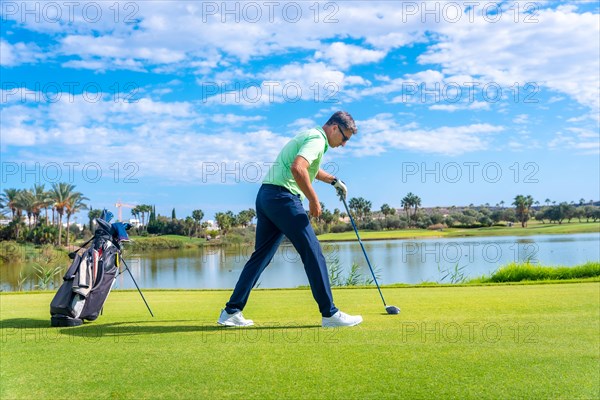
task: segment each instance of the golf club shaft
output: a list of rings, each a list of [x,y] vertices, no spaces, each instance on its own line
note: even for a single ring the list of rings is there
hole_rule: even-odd
[[[121,258],[121,260],[125,266],[125,268],[128,272],[134,283],[146,306],[152,317],[154,317],[153,313],[147,302],[134,277],[128,266],[123,258]]]
[[[358,240],[361,247],[369,268],[373,277],[378,290],[382,300],[385,307],[388,307],[385,301],[379,285],[375,274],[370,262],[363,244],[360,238],[356,225],[348,207],[345,199],[342,195],[341,197],[344,205],[350,219],[352,225],[356,234]]]

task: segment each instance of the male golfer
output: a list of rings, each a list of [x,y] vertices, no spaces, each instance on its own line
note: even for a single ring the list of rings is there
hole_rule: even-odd
[[[284,146],[263,182],[256,199],[257,224],[255,250],[244,267],[229,301],[223,309],[217,323],[226,326],[252,326],[254,321],[244,318],[242,312],[247,302],[251,291],[262,273],[272,259],[284,235],[290,240],[301,257],[311,288],[313,296],[317,303],[321,314],[323,327],[353,326],[362,322],[362,316],[351,316],[338,310],[334,304],[329,282],[326,262],[318,240],[301,201],[306,197],[309,201],[309,214],[317,218],[322,212],[319,201],[311,182],[316,178],[334,186],[340,196],[346,197],[347,189],[342,181],[320,169],[323,154],[331,147],[343,146],[357,131],[354,120],[348,112],[339,111],[334,113],[322,128],[315,128],[299,133]]]

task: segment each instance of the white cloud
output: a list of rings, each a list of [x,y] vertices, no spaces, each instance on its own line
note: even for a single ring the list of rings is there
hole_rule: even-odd
[[[229,113],[230,114],[216,114],[211,117],[211,120],[216,123],[231,125],[238,125],[243,123],[260,121],[265,118],[261,116],[246,116],[233,114]]]
[[[110,66],[110,60],[70,60],[63,63],[62,66],[67,68],[82,69],[88,69],[93,70],[99,72],[103,72],[107,69],[111,69]]]
[[[549,149],[567,149],[576,151],[578,154],[587,155],[595,155],[600,154],[600,132],[582,128],[567,128],[565,132],[558,132],[552,140],[548,144]]]
[[[46,58],[46,56],[36,43],[28,43],[20,42],[12,44],[3,39],[0,39],[0,59],[2,67],[12,67],[23,64],[36,63]]]
[[[505,127],[486,124],[476,124],[457,126],[444,126],[430,129],[420,128],[413,123],[409,125],[401,125],[396,122],[391,114],[380,114],[368,120],[359,121],[360,133],[355,141],[350,147],[357,156],[378,155],[388,151],[397,149],[454,156],[466,153],[485,150],[489,148],[493,135],[503,131]],[[380,134],[385,131],[385,135]]]
[[[275,103],[294,103],[301,100],[334,103],[339,101],[340,93],[345,87],[362,83],[367,83],[352,76],[346,76],[343,72],[333,69],[320,61],[316,63],[293,63],[269,70],[254,76],[245,74],[248,80],[247,82],[236,82],[241,89],[230,92],[231,84],[219,84],[197,80],[197,83],[217,93],[207,98],[206,103],[211,105],[220,104],[254,107]]]
[[[294,54],[306,60],[312,54],[341,70],[357,65],[381,62],[393,48],[430,42],[429,50],[418,58],[421,63],[441,65],[438,78],[448,82],[457,77],[475,77],[481,82],[493,81],[505,86],[532,81],[573,98],[596,113],[600,105],[597,97],[599,60],[599,25],[597,14],[578,12],[577,5],[559,6],[553,10],[554,2],[541,2],[536,14],[537,23],[526,23],[524,14],[515,15],[515,4],[499,2],[504,17],[494,24],[481,15],[482,4],[471,21],[463,4],[462,17],[457,21],[450,21],[446,8],[456,11],[457,2],[441,1],[434,3],[435,15],[424,13],[425,2],[362,2],[358,1],[316,10],[312,3],[299,3],[302,19],[291,22],[280,3],[271,13],[265,4],[253,3],[262,13],[258,21],[250,21],[246,4],[240,3],[136,2],[116,16],[113,4],[100,2],[101,18],[91,23],[84,18],[79,7],[71,21],[69,11],[63,4],[60,22],[45,20],[35,24],[31,18],[22,24],[28,29],[52,35],[58,45],[50,44],[46,50],[48,57],[70,57],[62,64],[67,67],[91,69],[100,72],[117,69],[163,73],[178,73],[186,69],[205,75],[243,69],[243,64],[276,54],[283,56]],[[343,75],[344,86],[370,86],[368,90],[351,92],[353,98],[397,92],[400,82],[389,77],[383,86],[373,86],[364,76]],[[3,61],[8,65],[19,62],[35,62],[39,50],[27,44],[17,58],[14,47],[3,40]],[[252,72],[252,76],[263,77],[274,71],[271,65],[265,70]],[[323,80],[340,83],[342,75],[331,81],[331,72],[326,67]],[[433,77],[416,75],[412,78],[430,82]],[[224,13],[223,7],[234,7],[234,13]],[[209,13],[206,6],[216,7],[215,12]],[[268,78],[284,82],[284,76]],[[417,12],[410,14],[411,7],[417,7]],[[17,20],[18,14],[6,18]],[[519,2],[521,12],[527,9]],[[430,73],[437,69],[427,66]],[[448,104],[447,110],[456,108]]]
[[[297,131],[302,131],[307,129],[312,128],[318,125],[313,119],[309,118],[299,118],[292,122],[293,123],[288,124],[288,127],[295,129]]]
[[[518,114],[513,120],[514,123],[519,124],[525,124],[529,122],[529,115],[525,114]]]
[[[346,69],[353,65],[373,63],[382,60],[386,55],[386,51],[365,49],[359,46],[349,45],[342,42],[335,42],[321,50],[320,50],[315,53],[315,59],[324,59],[328,61],[332,64],[341,68]]]
[[[366,42],[378,48],[387,50],[412,44],[418,42],[426,42],[423,32],[410,32],[406,31],[384,33],[367,37]]]
[[[490,104],[486,102],[478,101],[474,101],[470,103],[468,102],[464,102],[457,104],[436,104],[429,107],[430,110],[445,111],[451,112],[463,110],[489,110]]]
[[[2,151],[22,149],[21,156],[25,162],[76,162],[82,165],[92,162],[97,162],[107,169],[115,162],[134,162],[139,171],[138,176],[151,176],[166,182],[180,182],[213,183],[221,181],[221,174],[204,176],[215,164],[219,169],[230,170],[249,164],[255,171],[259,167],[261,173],[266,173],[268,163],[273,161],[280,149],[291,138],[292,132],[277,134],[267,129],[250,128],[243,126],[239,129],[233,128],[247,122],[261,121],[265,118],[259,115],[249,116],[230,114],[203,115],[198,112],[192,104],[185,102],[160,102],[145,98],[135,103],[115,103],[109,95],[94,103],[85,101],[84,96],[62,96],[60,101],[54,103],[8,104],[1,109]]]
[[[509,18],[502,19],[496,23],[489,23],[479,16],[475,23],[460,22],[456,24],[440,25],[439,32],[443,34],[440,41],[429,48],[428,52],[418,57],[419,62],[426,64],[440,64],[445,74],[466,74],[480,76],[484,79],[508,87],[518,82],[522,87],[527,82],[535,82],[542,86],[570,96],[597,113],[600,103],[597,90],[600,84],[600,78],[597,72],[600,68],[600,24],[597,14],[586,13],[576,14],[572,8],[560,8],[556,10],[540,9],[537,14],[538,23],[515,23]]]

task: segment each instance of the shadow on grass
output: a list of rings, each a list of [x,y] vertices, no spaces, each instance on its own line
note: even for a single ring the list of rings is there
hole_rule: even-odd
[[[12,319],[7,319],[0,321],[0,329],[28,329],[45,328],[50,327],[50,318],[46,319],[17,318]]]
[[[132,336],[154,334],[187,333],[199,332],[203,334],[218,333],[227,331],[252,330],[298,330],[316,328],[320,328],[320,325],[286,325],[277,323],[257,325],[243,328],[229,327],[224,327],[214,324],[208,324],[199,321],[189,320],[138,321],[107,323],[101,323],[89,322],[77,327],[61,328],[51,328],[49,319],[16,318],[0,321],[0,328],[16,333],[20,330],[27,331],[38,329],[48,329],[55,330],[59,333],[73,337],[97,338],[106,337]]]

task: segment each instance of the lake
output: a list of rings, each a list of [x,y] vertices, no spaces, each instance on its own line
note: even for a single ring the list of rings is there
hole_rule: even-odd
[[[587,233],[582,234],[530,236],[488,237],[469,238],[367,241],[363,242],[372,265],[377,271],[380,284],[434,282],[449,282],[458,277],[472,278],[491,273],[501,266],[514,261],[523,262],[527,260],[544,265],[563,265],[570,266],[600,260],[600,233]],[[125,250],[125,258],[141,288],[175,288],[179,289],[222,288],[233,288],[244,265],[251,255],[253,247],[245,245],[224,248],[169,250],[163,250],[137,254]],[[302,262],[291,244],[283,243],[258,282],[261,288],[285,288],[308,285]],[[371,276],[358,241],[330,242],[321,244],[328,264],[337,261],[342,268],[342,275],[347,276],[353,262],[358,263],[362,280]],[[2,273],[1,288],[5,291],[16,290],[17,273]],[[131,279],[126,273],[118,277],[116,288],[134,288]],[[29,289],[32,283],[27,282],[24,287]]]

